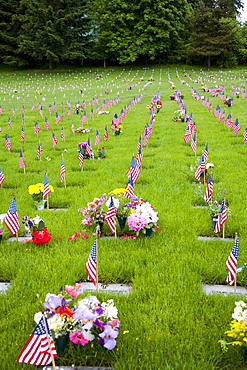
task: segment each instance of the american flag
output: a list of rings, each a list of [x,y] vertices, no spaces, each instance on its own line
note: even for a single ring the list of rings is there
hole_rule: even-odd
[[[114,124],[118,124],[119,122],[118,116],[116,113],[113,118],[113,120]]]
[[[62,157],[60,168],[60,182],[63,182],[65,178],[65,172],[66,172],[63,158]]]
[[[53,131],[52,136],[52,146],[55,147],[57,145],[58,141]]]
[[[25,142],[23,141],[25,141],[25,137],[24,128],[22,125],[21,136],[21,141]]]
[[[12,116],[15,117],[16,117],[16,113],[14,108],[12,111]]]
[[[90,139],[89,137],[87,143],[85,153],[86,154],[90,157],[91,157],[91,146]]]
[[[44,127],[47,131],[49,128],[49,124],[48,119],[46,116],[44,124]]]
[[[208,143],[206,143],[205,146],[204,152],[203,153],[205,161],[206,162],[207,162],[208,154]]]
[[[12,128],[11,127],[11,120],[9,116],[8,118],[8,129]]]
[[[190,141],[191,137],[190,125],[186,125],[186,130],[184,135],[184,139],[183,137],[185,143],[188,143]]]
[[[107,141],[108,139],[108,135],[107,126],[105,126],[104,133],[104,140]]]
[[[226,210],[225,206],[225,202],[223,198],[219,214],[218,215],[218,219],[216,223],[214,231],[215,233],[219,233],[221,230],[221,226],[226,222],[227,218]]]
[[[111,128],[112,133],[116,132],[115,131],[115,125],[113,120],[112,119]]]
[[[82,123],[86,122],[87,120],[86,111],[84,111],[82,119]]]
[[[24,115],[25,110],[24,106],[22,106],[21,110]],[[32,105],[34,106],[33,103]]]
[[[32,112],[35,108],[35,107],[33,103],[32,102],[31,108]],[[23,106],[23,111],[22,111],[24,114],[24,108]]]
[[[234,246],[226,262],[226,267],[228,271],[228,275],[226,280],[228,284],[233,285],[236,279],[236,275],[237,271],[236,272],[237,267],[238,253],[239,243],[239,239],[240,238],[236,237]]]
[[[20,149],[20,155],[19,164],[19,168],[25,168],[26,166],[24,162],[23,153],[22,154],[22,149]]]
[[[196,132],[197,131],[196,124],[193,120],[191,126],[191,132],[193,136]]]
[[[71,112],[70,107],[68,107],[67,114],[69,116],[71,116]]]
[[[51,115],[52,111],[52,107],[53,106],[49,105],[48,111]]]
[[[4,223],[12,235],[14,235],[18,231],[20,226],[18,217],[18,213],[17,211],[15,198],[12,198],[12,200],[8,211],[6,216],[4,220]]]
[[[147,127],[145,127],[144,132],[144,136],[143,145],[147,145],[148,143],[148,131]]]
[[[65,140],[64,129],[64,127],[62,127],[61,131],[60,136],[63,142]]]
[[[135,159],[133,155],[130,165],[130,167],[127,173],[126,174],[126,175],[129,179],[131,175],[132,177],[133,184],[134,182],[135,184],[139,176],[140,170],[139,172],[139,168],[138,168],[136,159]]]
[[[96,247],[96,240],[95,240],[90,253],[88,259],[86,263],[86,271],[88,275],[88,280],[92,281],[94,284],[95,286],[96,284],[97,274],[97,270]]]
[[[205,202],[210,202],[212,201],[213,191],[213,176],[214,175],[210,174],[208,179],[207,184],[205,191],[204,198]]]
[[[191,145],[191,149],[195,152],[196,152],[196,132],[192,137]]]
[[[96,129],[95,144],[95,145],[99,145],[100,141],[100,136],[98,130],[99,129]]]
[[[246,143],[247,143],[247,126],[243,134],[245,144]]]
[[[123,195],[123,197],[130,199],[134,196],[134,186],[131,175],[130,178],[126,186],[126,191]]]
[[[240,125],[238,119],[235,120],[237,121],[235,121],[232,133],[235,135],[237,135],[239,130],[240,130]]]
[[[40,161],[41,157],[41,152],[43,151],[41,143],[40,145],[39,143],[37,153],[37,157]]]
[[[7,150],[11,150],[11,144],[10,139],[8,134],[6,134],[5,139],[5,147]]]
[[[79,161],[79,167],[83,167],[83,160],[84,158],[81,146],[80,148],[78,157]]]
[[[225,122],[225,126],[226,126],[230,128],[232,128],[233,124],[233,120],[231,114],[229,114]]]
[[[71,129],[72,133],[76,132],[75,131],[74,126],[74,122],[72,120]]]
[[[56,116],[55,123],[58,124],[60,120],[60,118],[58,112],[56,112]]]
[[[200,157],[198,167],[196,171],[195,172],[195,177],[199,182],[200,180],[201,172],[205,170],[205,161],[203,153]]]
[[[39,125],[36,121],[35,123],[34,128],[34,133],[37,134],[39,133],[40,129]]]
[[[93,120],[94,114],[93,107],[90,112],[90,116]]]
[[[67,107],[70,107],[71,105],[70,98],[67,103]]]
[[[30,336],[28,340],[22,349],[16,361],[20,363],[27,363],[35,365],[49,365],[52,361],[51,351],[52,351],[53,357],[56,358],[57,354],[54,342],[49,328],[47,319],[43,316],[38,324],[35,329]],[[44,322],[45,319],[46,323],[48,338],[47,337]]]
[[[5,179],[5,176],[0,168],[0,187]]]
[[[57,108],[56,103],[55,101],[53,105],[53,109],[55,112]]]
[[[142,149],[142,136],[141,134],[138,141],[137,150],[138,152],[141,147]]]
[[[142,165],[142,146],[140,146],[138,150],[138,152],[136,156],[136,160],[138,169],[140,169]]]
[[[220,108],[217,104],[217,106],[214,112],[214,117],[218,117],[220,113]]]
[[[45,198],[51,191],[49,186],[48,177],[47,179],[47,175],[45,172],[44,177],[44,185],[43,198]]]
[[[40,111],[39,112],[42,117],[43,115],[43,110],[41,105],[40,107]]]
[[[116,208],[115,210],[113,199],[111,195],[111,198],[108,210],[106,213],[105,218],[105,220],[109,228],[112,233],[115,233],[116,229]]]

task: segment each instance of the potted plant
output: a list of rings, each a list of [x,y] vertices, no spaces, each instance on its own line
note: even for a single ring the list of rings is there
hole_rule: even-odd
[[[98,159],[105,159],[106,158],[106,154],[105,147],[101,147],[103,148],[99,148],[97,149],[98,155]]]
[[[4,231],[3,229],[0,229],[0,242],[1,242],[3,237]]]
[[[102,205],[106,202],[107,198],[105,194],[103,194],[100,198],[96,198],[95,197],[93,201],[88,203],[86,208],[82,210],[82,208],[78,209],[79,212],[82,212],[83,217],[82,222],[83,225],[91,226],[92,225],[98,225],[102,228],[104,220],[105,215],[105,211],[103,210]]]
[[[151,205],[151,204],[147,202],[141,198],[139,199],[135,197],[136,199],[134,202],[134,208],[135,208],[128,218],[128,225],[131,230],[135,231],[137,236],[141,232],[146,236],[151,236],[152,232],[156,231],[158,228],[157,223],[159,219],[158,214]]]
[[[37,210],[40,210],[44,209],[45,205],[45,203],[48,201],[44,199],[43,200],[44,184],[42,183],[38,183],[34,185],[30,185],[28,188],[28,191],[32,198]],[[49,185],[50,191],[54,193],[54,189],[52,185]]]

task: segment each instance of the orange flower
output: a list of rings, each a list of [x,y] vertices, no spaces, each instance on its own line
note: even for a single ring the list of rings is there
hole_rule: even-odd
[[[56,312],[59,314],[68,318],[72,317],[74,314],[74,313],[71,309],[64,307],[59,307]]]

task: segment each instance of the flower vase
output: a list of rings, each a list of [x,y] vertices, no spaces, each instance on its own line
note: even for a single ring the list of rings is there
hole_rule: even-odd
[[[36,210],[44,210],[47,200],[43,200],[40,202],[34,201],[34,205],[35,203]]]
[[[244,359],[246,362],[247,358],[247,347],[244,346],[243,349],[244,355]]]
[[[124,228],[126,223],[127,217],[123,216],[117,216],[118,222],[121,229],[122,231]]]
[[[3,235],[0,235],[0,243],[1,243]]]
[[[115,131],[115,135],[120,135],[120,131]]]
[[[213,229],[215,229],[216,224],[218,219],[218,215],[214,216],[216,215],[211,215],[211,220]]]
[[[63,336],[56,338],[55,337],[55,342],[57,350],[58,354],[59,353],[63,352],[68,342],[69,338],[69,334],[65,335],[67,336]]]
[[[30,228],[27,226],[25,226],[25,237],[30,238],[28,237],[32,237],[32,234]]]
[[[146,237],[150,237],[151,236],[153,232],[152,228],[148,229],[146,229],[146,233],[144,234]]]
[[[97,225],[98,224],[100,228],[100,234],[102,234],[103,226],[104,222],[102,221],[98,221]]]

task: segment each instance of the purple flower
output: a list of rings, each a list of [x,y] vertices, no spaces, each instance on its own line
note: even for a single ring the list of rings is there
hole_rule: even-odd
[[[110,327],[111,326],[106,325],[104,330],[99,336],[98,342],[106,348],[106,349],[111,350],[116,347],[116,339],[118,335],[118,331],[115,330]]]
[[[61,306],[61,300],[62,300],[60,296],[56,296],[52,294],[47,294],[46,298],[46,302],[44,303],[44,307],[48,309],[55,309],[60,306]]]
[[[131,230],[138,231],[142,230],[145,226],[147,223],[147,222],[146,218],[142,217],[142,215],[140,213],[136,212],[134,213],[132,213],[128,218],[128,224]]]

